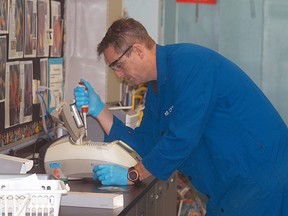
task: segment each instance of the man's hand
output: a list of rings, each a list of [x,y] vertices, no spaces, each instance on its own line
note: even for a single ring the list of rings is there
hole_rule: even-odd
[[[104,105],[99,96],[94,90],[90,83],[82,79],[81,78],[81,82],[83,82],[85,87],[87,88],[87,90],[84,88],[77,86],[74,90],[74,95],[77,109],[81,112],[81,107],[85,105],[87,106],[88,105],[89,106],[88,113],[89,114],[95,118],[96,118],[103,109],[104,107]]]
[[[94,174],[93,177],[94,180],[98,179],[101,181],[102,185],[107,185],[105,186],[112,185],[128,185],[128,180],[127,176],[128,172],[128,168],[125,168],[121,166],[112,164],[102,164],[94,166],[93,171]]]

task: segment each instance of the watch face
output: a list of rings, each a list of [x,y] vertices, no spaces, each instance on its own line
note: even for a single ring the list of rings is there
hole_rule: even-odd
[[[129,171],[128,176],[129,180],[134,182],[139,180],[139,172],[138,174],[137,170],[133,169]]]
[[[131,181],[136,181],[138,179],[138,175],[137,171],[133,170],[129,172],[129,177]]]

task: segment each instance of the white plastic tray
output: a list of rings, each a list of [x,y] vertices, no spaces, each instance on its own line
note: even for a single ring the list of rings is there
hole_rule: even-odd
[[[49,176],[41,175],[38,179],[35,174],[30,176],[24,175],[6,175],[0,176],[0,215],[5,216],[11,215],[16,216],[35,215],[56,216],[59,214],[59,210],[61,199],[62,194],[67,193],[67,190],[65,185],[62,181],[58,180],[49,179]]]

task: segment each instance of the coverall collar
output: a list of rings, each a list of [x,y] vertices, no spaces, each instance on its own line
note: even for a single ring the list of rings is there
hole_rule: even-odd
[[[166,76],[167,70],[167,56],[165,51],[165,47],[160,45],[156,44],[156,56],[157,74],[157,81],[158,87],[159,87],[165,84],[167,79],[167,74]]]

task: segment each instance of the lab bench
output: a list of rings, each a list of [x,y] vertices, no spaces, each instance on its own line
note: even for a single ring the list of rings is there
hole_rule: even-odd
[[[135,186],[119,187],[124,189],[122,193],[124,198],[124,206],[113,209],[91,208],[76,207],[60,206],[60,216],[80,216],[78,215],[93,216],[97,215],[114,216],[118,215],[121,216],[174,216],[176,215],[176,176],[174,175],[167,181],[160,181],[152,177],[148,178],[139,185]],[[74,190],[79,191],[92,191],[96,192],[100,189],[97,189],[97,183],[92,180],[87,179],[80,182],[69,182],[69,185],[72,191]]]
[[[113,209],[95,208],[82,207],[60,206],[59,216],[77,216],[81,215],[86,216],[117,216],[175,216],[177,211],[177,187],[176,172],[166,181],[162,181],[152,177],[148,178],[141,182],[141,184],[136,186],[126,186],[116,187],[121,190],[115,192],[115,188],[111,193],[119,193],[123,194],[124,206]],[[80,181],[69,181],[68,184],[71,191],[86,192],[99,192],[103,193],[102,184],[91,179],[84,179]],[[45,173],[43,164],[36,161],[32,169],[28,173],[46,174]],[[29,145],[29,147],[16,152],[19,157],[27,157],[27,155],[31,155],[35,147]],[[105,192],[109,193],[109,189]]]
[[[124,206],[113,209],[96,208],[60,206],[59,216],[77,216],[81,215],[90,216],[117,216],[175,216],[177,209],[176,202],[177,204],[177,189],[176,174],[174,174],[166,181],[160,181],[153,177],[148,178],[136,186],[125,186],[113,187],[112,193],[118,193],[123,194]],[[104,190],[100,183],[91,179],[83,179],[76,181],[69,181],[68,183],[71,191],[84,192],[105,192],[109,193],[110,189]],[[43,173],[43,169],[36,167],[29,172],[32,173]]]

